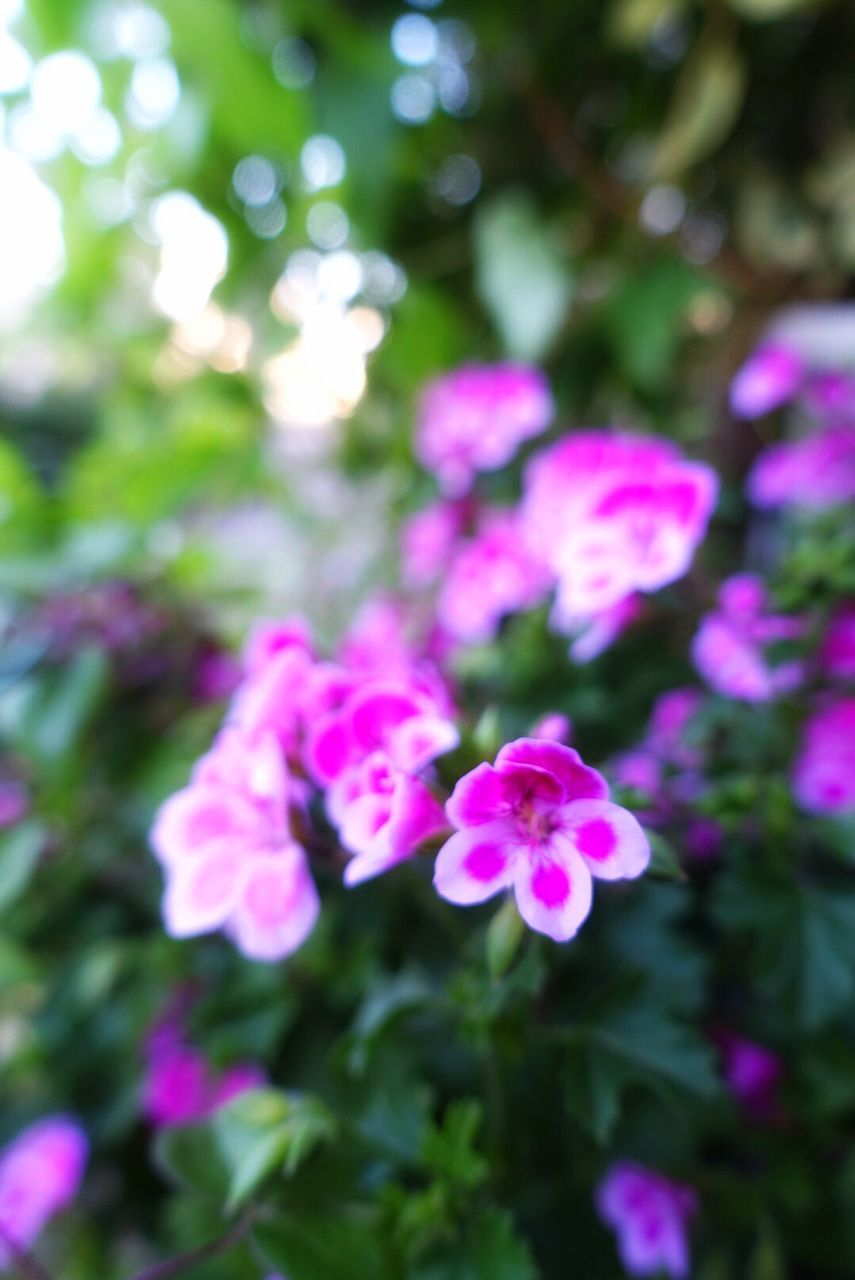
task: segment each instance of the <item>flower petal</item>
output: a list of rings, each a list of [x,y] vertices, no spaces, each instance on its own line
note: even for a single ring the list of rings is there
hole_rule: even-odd
[[[207,932],[222,926],[229,916],[237,899],[240,887],[243,867],[247,855],[244,848],[227,841],[221,842],[192,859],[171,868],[163,904],[163,914],[166,931],[173,937],[185,937]]]
[[[152,848],[161,862],[171,865],[197,854],[223,839],[228,838],[234,841],[244,841],[259,831],[259,815],[251,804],[233,793],[207,786],[192,785],[171,796],[158,810],[151,836]]]
[[[581,800],[568,805],[564,811],[563,833],[584,859],[591,874],[599,879],[612,880],[636,878],[644,872],[650,862],[650,848],[646,835],[637,820],[628,810],[607,801]]]
[[[318,894],[303,851],[299,846],[294,845],[275,854],[254,856],[244,877],[240,895],[229,923],[229,932],[238,948],[247,958],[265,961],[274,961],[289,955],[301,945],[313,928],[320,909]]]
[[[490,822],[508,812],[502,777],[493,765],[482,763],[458,780],[446,805],[446,812],[451,823],[458,828],[471,827]]]
[[[433,883],[440,896],[459,905],[468,905],[483,902],[513,882],[515,862],[520,851],[512,824],[498,820],[454,833],[438,852]]]
[[[566,941],[574,935],[589,913],[592,899],[591,875],[584,861],[566,841],[554,836],[550,843],[549,851],[539,851],[517,861],[514,879],[515,897],[520,914],[529,926],[557,941]]]
[[[562,787],[564,802],[580,799],[607,799],[609,794],[608,784],[598,771],[583,764],[577,751],[558,742],[537,738],[521,738],[506,745],[499,751],[495,766],[500,770],[507,764],[532,766],[554,777]]]
[[[433,715],[419,715],[404,721],[390,733],[389,754],[400,768],[415,772],[439,756],[456,748],[461,738],[455,725],[444,717]]]

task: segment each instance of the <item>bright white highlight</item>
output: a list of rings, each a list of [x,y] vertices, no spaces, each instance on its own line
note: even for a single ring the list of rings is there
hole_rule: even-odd
[[[39,179],[26,159],[0,144],[0,192],[14,192],[14,199],[0,199],[0,327],[8,328],[19,322],[33,302],[61,277],[65,262],[61,205],[55,194]]]
[[[152,288],[152,298],[155,306],[165,316],[178,321],[188,321],[205,309],[215,286],[225,273],[228,259],[228,238],[222,225],[191,196],[183,192],[173,192],[159,199],[154,206],[151,218],[152,228],[161,245],[160,267]]]
[[[131,83],[125,102],[129,118],[136,127],[146,130],[160,127],[173,115],[180,98],[180,81],[174,64],[167,58],[158,58],[137,63],[132,74]]]
[[[344,153],[339,143],[333,138],[327,135],[315,135],[307,140],[302,149],[300,161],[305,184],[309,191],[316,191],[339,184],[345,178],[346,164]]]

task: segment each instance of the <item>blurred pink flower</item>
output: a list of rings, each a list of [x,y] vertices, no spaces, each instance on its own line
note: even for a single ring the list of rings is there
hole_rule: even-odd
[[[596,1192],[597,1209],[604,1222],[616,1231],[621,1262],[628,1273],[635,1276],[666,1274],[678,1280],[689,1275],[690,1263],[688,1231],[689,1223],[697,1210],[697,1196],[692,1188],[670,1180],[658,1173],[632,1162],[621,1161],[612,1166]]]
[[[341,641],[338,652],[338,661],[348,670],[356,672],[391,674],[398,673],[407,674],[418,665],[419,657],[407,637],[408,608],[405,602],[386,593],[379,593],[366,601],[357,614]]]
[[[740,574],[728,579],[719,590],[718,610],[705,616],[692,642],[692,659],[698,671],[714,690],[726,696],[749,702],[766,702],[797,687],[804,679],[804,664],[795,660],[772,662],[767,651],[769,645],[782,640],[797,640],[804,632],[804,623],[796,616],[769,614],[766,587],[756,575]]]
[[[739,370],[730,384],[730,408],[736,417],[751,419],[761,416],[794,398],[801,386],[807,371],[804,361],[797,351],[781,343],[768,342],[757,348]]]
[[[651,714],[647,736],[647,741],[652,751],[663,761],[681,766],[694,767],[700,763],[700,752],[686,740],[686,729],[702,704],[703,696],[699,690],[689,687],[680,687],[661,694],[654,704]]]
[[[533,738],[546,739],[562,743],[566,745],[572,740],[573,730],[572,723],[569,717],[562,713],[552,712],[541,716],[532,727],[529,736]]]
[[[583,764],[576,750],[548,740],[523,738],[502,747],[494,765],[483,763],[459,780],[445,809],[456,831],[438,853],[434,881],[438,894],[459,905],[479,904],[504,889],[513,888],[521,916],[532,928],[562,942],[574,935],[589,913],[592,894],[591,876],[609,880],[633,878],[645,871],[650,854],[647,838],[633,815],[608,800],[609,789],[601,774]]]
[[[7,1268],[14,1260],[8,1241],[23,1249],[30,1249],[49,1219],[69,1204],[78,1191],[88,1156],[88,1141],[81,1127],[68,1116],[56,1115],[41,1119],[24,1130],[0,1153],[0,1267]]]
[[[831,700],[816,710],[804,725],[800,749],[793,767],[793,785],[797,801],[806,810],[821,814],[834,814],[855,808],[855,697]]]
[[[517,514],[510,510],[493,509],[484,513],[474,537],[459,545],[438,596],[436,610],[438,624],[456,640],[468,643],[484,643],[494,638],[503,616],[532,608],[545,598],[551,586],[551,576],[545,565],[534,556],[526,546]]]
[[[402,577],[407,588],[418,589],[430,586],[442,576],[451,560],[455,546],[468,520],[472,503],[468,501],[438,501],[414,513],[404,522],[401,533],[402,552],[401,559]]]
[[[716,474],[704,464],[687,462],[673,444],[661,439],[608,431],[588,431],[574,434],[534,456],[525,469],[522,521],[532,554],[548,563],[558,583],[553,618],[559,629],[574,632],[582,623],[615,607],[637,591],[652,592],[684,575],[703,536],[717,496]]]
[[[447,496],[456,497],[468,493],[477,472],[497,469],[510,462],[523,442],[539,434],[549,425],[554,413],[552,397],[544,375],[537,369],[523,365],[507,363],[494,365],[468,365],[435,380],[426,387],[422,397],[415,439],[415,451],[423,466],[436,474],[441,489]]]
[[[848,503],[855,499],[855,423],[845,422],[824,427],[804,438],[771,446],[762,452],[756,461],[748,478],[748,491],[751,501],[760,508],[774,508],[785,505],[822,509]]]
[[[202,1121],[228,1101],[249,1089],[259,1087],[266,1082],[266,1075],[260,1067],[250,1063],[239,1064],[218,1075],[213,1072],[207,1060],[201,1052],[177,1040],[172,1044],[150,1046],[143,1086],[143,1111],[149,1122],[158,1129]]]
[[[294,797],[287,767],[275,740],[268,734],[253,741],[233,727],[221,731],[210,752],[195,765],[190,785],[164,802],[156,816],[151,838],[153,849],[163,865],[167,883],[163,907],[166,930],[175,938],[224,929],[242,953],[252,959],[273,961],[296,951],[314,927],[320,905],[303,850],[295,841],[289,826],[289,807]]]
[[[15,825],[29,812],[30,804],[30,797],[27,788],[20,782],[13,780],[0,781],[0,829]]]
[[[855,602],[847,602],[838,609],[832,618],[824,637],[819,656],[820,667],[826,676],[846,680],[855,680]]]

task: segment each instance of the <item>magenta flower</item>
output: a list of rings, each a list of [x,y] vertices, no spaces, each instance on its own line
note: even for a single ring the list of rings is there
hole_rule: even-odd
[[[158,812],[151,836],[153,849],[163,865],[167,881],[163,909],[166,931],[178,938],[224,929],[244,955],[253,959],[275,961],[296,950],[312,930],[320,908],[303,849],[296,842],[289,826],[289,808],[294,796],[287,768],[278,746],[269,734],[253,742],[237,729],[225,729],[194,769],[190,785],[167,800]]]
[[[624,1269],[633,1276],[657,1275],[663,1272],[677,1280],[689,1275],[690,1262],[688,1232],[689,1223],[697,1210],[697,1196],[692,1188],[670,1180],[658,1173],[632,1162],[622,1161],[612,1166],[596,1191],[596,1205],[602,1220],[614,1229],[618,1238],[618,1249]]]
[[[666,692],[658,697],[651,713],[647,741],[652,751],[662,760],[679,766],[694,767],[700,763],[700,752],[686,740],[686,730],[704,700],[699,690],[689,687],[680,687]]]
[[[846,680],[855,680],[855,602],[842,605],[835,613],[826,632],[819,654],[820,667],[825,675],[832,678]]]
[[[803,634],[804,626],[800,618],[767,612],[768,600],[764,584],[756,575],[742,574],[729,578],[719,590],[719,610],[704,617],[692,643],[692,659],[698,671],[714,690],[726,696],[749,702],[766,702],[797,687],[804,679],[804,665],[794,660],[772,662],[767,647],[775,642],[796,640]]]
[[[855,499],[855,424],[848,422],[825,427],[805,438],[772,446],[761,453],[754,465],[748,479],[748,494],[755,506],[768,509],[790,505],[819,510],[845,504]]]
[[[68,1116],[55,1115],[41,1119],[21,1132],[0,1154],[0,1267],[7,1268],[14,1260],[8,1242],[12,1241],[19,1248],[29,1250],[49,1220],[68,1205],[77,1193],[88,1157],[88,1141],[81,1127]]]
[[[405,602],[389,594],[379,593],[365,602],[342,638],[338,652],[338,661],[349,671],[371,674],[399,674],[406,676],[418,667],[419,657],[407,636],[408,611]]]
[[[554,407],[548,384],[541,371],[528,366],[508,363],[495,365],[469,365],[431,382],[423,393],[414,449],[423,466],[436,474],[442,491],[453,498],[468,493],[477,472],[495,470],[510,462],[523,442],[541,433],[553,419]]]
[[[746,419],[759,417],[792,400],[800,388],[806,373],[804,361],[798,353],[784,344],[771,342],[760,346],[741,367],[732,381],[730,391],[730,406],[735,416]]]
[[[608,801],[608,785],[598,772],[583,764],[576,750],[544,739],[522,738],[501,748],[494,765],[483,763],[459,780],[445,810],[456,831],[439,852],[433,881],[440,896],[460,905],[479,904],[504,889],[513,888],[519,912],[530,927],[560,942],[572,938],[589,913],[592,894],[592,876],[608,880],[638,877],[647,867],[651,851],[643,831],[631,813]]]
[[[855,698],[849,697],[830,701],[815,711],[804,726],[800,749],[793,768],[793,783],[796,799],[804,809],[819,814],[835,814],[845,812],[855,807]]]
[[[239,1064],[218,1076],[213,1073],[207,1060],[198,1050],[180,1042],[150,1054],[143,1086],[143,1111],[149,1122],[156,1128],[174,1127],[204,1120],[229,1100],[250,1089],[259,1087],[267,1081],[264,1072],[254,1064]]]
[[[558,582],[553,619],[558,628],[573,633],[586,621],[616,606],[637,591],[652,592],[684,575],[704,534],[716,499],[717,481],[714,472],[704,464],[687,462],[674,445],[664,440],[608,431],[588,431],[575,434],[536,455],[525,469],[522,521],[533,553],[546,561]]]
[[[494,509],[485,513],[473,538],[460,545],[448,570],[437,600],[436,613],[440,627],[456,640],[466,643],[484,643],[494,638],[503,616],[532,608],[545,598],[551,586],[551,576],[545,565],[532,554],[524,540],[516,512]]]
[[[773,1118],[777,1111],[776,1090],[783,1074],[783,1065],[779,1056],[764,1046],[728,1031],[720,1031],[715,1037],[722,1056],[723,1071],[726,1084],[748,1114],[759,1121]]]

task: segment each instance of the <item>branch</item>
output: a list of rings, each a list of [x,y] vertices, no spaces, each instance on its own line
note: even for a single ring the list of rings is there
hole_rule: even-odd
[[[186,1271],[227,1251],[242,1240],[250,1228],[253,1218],[252,1212],[247,1212],[236,1224],[233,1228],[222,1236],[204,1245],[151,1266],[134,1276],[129,1280],[170,1280]],[[51,1280],[50,1277],[33,1274],[32,1280]]]

